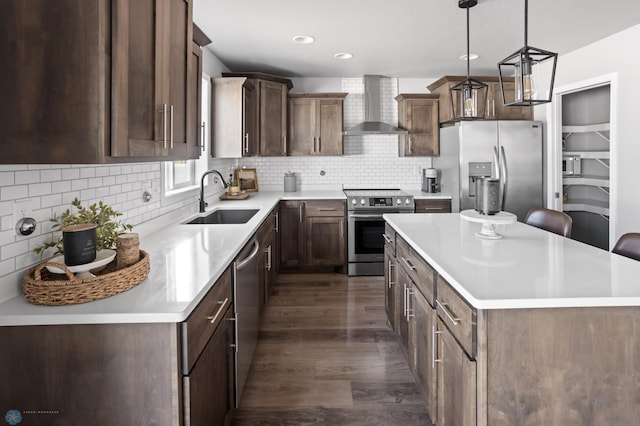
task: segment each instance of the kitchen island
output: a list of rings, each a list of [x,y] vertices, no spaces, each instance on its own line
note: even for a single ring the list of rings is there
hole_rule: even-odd
[[[410,272],[389,283],[404,287],[404,318],[409,324],[408,360],[417,376],[425,375],[430,379],[421,386],[427,402],[435,401],[430,414],[438,424],[491,425],[541,424],[550,425],[618,425],[637,424],[640,411],[640,263],[521,223],[499,226],[500,240],[489,240],[476,237],[481,225],[467,221],[454,214],[385,215],[385,219],[395,234],[399,265]],[[428,274],[414,274],[420,262],[426,262]],[[424,371],[420,365],[424,357],[431,358],[427,364],[434,372]],[[434,325],[428,330],[418,327],[423,320]]]

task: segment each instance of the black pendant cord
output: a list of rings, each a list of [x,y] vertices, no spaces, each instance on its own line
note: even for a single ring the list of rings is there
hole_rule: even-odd
[[[466,8],[467,39],[467,79],[471,78],[470,77],[470,37],[469,32],[470,34],[469,25],[469,7]]]
[[[525,6],[524,21],[525,19],[524,26],[524,49],[527,49],[528,45],[528,0],[525,0]]]

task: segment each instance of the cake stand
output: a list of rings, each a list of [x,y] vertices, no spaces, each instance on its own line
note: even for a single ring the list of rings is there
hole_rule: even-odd
[[[480,238],[494,240],[502,238],[502,235],[497,233],[494,226],[497,225],[504,225],[514,223],[517,221],[517,216],[511,213],[502,211],[494,215],[483,215],[472,209],[468,210],[464,210],[460,212],[460,216],[465,220],[470,222],[481,223],[482,227],[480,232],[475,233],[476,236]]]

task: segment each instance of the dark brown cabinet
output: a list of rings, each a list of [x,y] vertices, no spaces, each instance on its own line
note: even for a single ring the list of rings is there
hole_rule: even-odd
[[[422,393],[427,409],[428,414],[433,421],[436,417],[436,371],[435,367],[436,329],[436,323],[437,317],[435,309],[429,304],[417,286],[412,287],[411,297],[412,317],[410,318],[409,331],[413,370],[414,374]]]
[[[256,233],[257,238],[261,248],[261,256],[258,263],[258,301],[259,311],[261,312],[267,303],[277,276],[277,251],[276,243],[279,231],[279,208],[275,207],[266,218]]]
[[[398,125],[409,132],[405,135],[399,135],[399,156],[435,156],[439,155],[439,123],[438,119],[439,109],[439,95],[435,94],[400,94],[395,98],[398,103]]]
[[[292,269],[308,267],[343,267],[346,261],[345,216],[345,202],[338,200],[284,201],[280,203],[280,224],[281,228],[280,249],[280,265],[286,269]]]
[[[289,115],[289,155],[343,155],[343,100],[347,93],[298,93],[289,95],[288,111]]]
[[[172,0],[168,1],[150,0],[131,2],[124,0],[113,0],[112,13],[114,17],[112,53],[112,136],[111,157],[154,157],[187,158],[191,153],[188,148],[197,145],[195,140],[187,141],[187,131],[191,109],[195,107],[195,102],[189,102],[188,81],[193,78],[192,67],[192,3],[186,0]]]
[[[288,92],[293,86],[289,79],[261,73],[230,73],[222,73],[223,78],[230,77],[246,77],[255,89],[255,93],[252,102],[254,102],[254,115],[257,136],[255,144],[257,156],[287,156],[287,98]]]
[[[20,0],[4,2],[0,23],[8,35],[0,39],[0,56],[12,59],[4,64],[4,73],[0,83],[0,113],[4,123],[0,130],[0,143],[4,148],[1,163],[97,163],[187,158],[189,140],[187,135],[188,119],[194,106],[188,99],[188,81],[191,77],[192,2],[184,0],[143,0],[132,2],[124,0],[98,0],[94,2],[33,0],[27,9]]]
[[[451,213],[451,199],[415,199],[415,213]]]
[[[187,158],[198,158],[204,149],[204,143],[205,139],[204,134],[205,130],[202,118],[202,60],[202,48],[196,43],[192,41],[191,55],[192,53],[192,64],[190,77],[188,81],[188,100],[193,107],[188,110],[189,113],[187,131],[187,140],[189,141]]]
[[[409,356],[409,315],[411,315],[411,310],[409,305],[410,301],[410,295],[412,284],[411,280],[405,270],[401,267],[397,269],[397,283],[395,293],[395,311],[396,335],[410,367],[412,367],[411,360],[412,357]]]
[[[460,426],[467,426],[476,425],[476,372],[475,363],[469,359],[462,348],[444,324],[442,319],[438,317],[437,374],[437,418],[436,425],[441,426],[453,425]]]
[[[515,107],[505,106],[502,100],[502,95],[498,77],[486,76],[479,76],[474,78],[488,85],[487,92],[487,103],[485,106],[485,119],[512,120],[531,120],[533,116],[533,111],[532,107]],[[444,76],[427,87],[429,91],[433,94],[439,95],[439,123],[454,121],[450,91],[451,88],[467,78],[463,76]],[[453,108],[458,108],[458,104],[457,99],[453,98]],[[505,82],[505,84],[516,84],[509,82]]]

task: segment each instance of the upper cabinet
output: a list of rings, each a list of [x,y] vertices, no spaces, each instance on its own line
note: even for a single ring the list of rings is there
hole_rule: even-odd
[[[232,77],[243,77],[248,78],[250,82],[255,88],[255,96],[253,100],[255,102],[254,115],[256,124],[257,140],[257,153],[261,156],[287,156],[287,98],[288,92],[293,86],[289,79],[260,73],[222,73],[223,78]]]
[[[212,152],[214,157],[221,158],[239,158],[251,156],[255,156],[257,151],[257,125],[255,117],[256,110],[255,99],[255,87],[247,77],[222,77],[212,79],[213,87],[213,109]]]
[[[289,95],[289,155],[343,155],[343,101],[347,94],[343,93],[297,93]]]
[[[502,94],[498,77],[483,76],[474,78],[488,85],[487,94],[487,104],[485,107],[485,119],[508,120],[531,120],[533,116],[533,111],[531,107],[517,107],[505,106],[502,99]],[[463,76],[444,76],[427,87],[431,93],[439,95],[439,122],[442,123],[453,121],[452,99],[450,93],[451,88],[466,78]],[[457,108],[458,104],[457,99],[453,98],[453,108]],[[516,84],[511,82],[505,82],[505,84]],[[507,98],[507,103],[511,100]]]
[[[33,0],[28,8],[18,0],[3,3],[0,25],[8,36],[0,38],[0,55],[8,59],[3,66],[4,76],[0,81],[0,112],[4,122],[0,129],[0,143],[4,148],[1,163],[97,163],[170,159],[183,159],[194,154],[197,141],[187,129],[196,104],[189,96],[189,79],[196,77],[192,70],[192,2],[185,0],[111,0],[98,0],[93,2]]]
[[[439,109],[439,95],[435,94],[400,94],[395,98],[398,103],[398,125],[409,132],[405,135],[399,135],[399,156],[435,156],[439,155],[439,123],[438,119]]]

